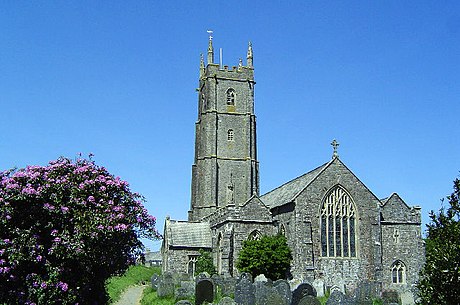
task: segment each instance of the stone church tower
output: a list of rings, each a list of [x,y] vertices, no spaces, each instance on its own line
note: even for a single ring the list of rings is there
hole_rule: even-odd
[[[229,205],[242,204],[254,194],[259,195],[259,178],[256,148],[256,118],[254,112],[254,84],[253,53],[251,44],[249,44],[247,55],[247,65],[244,67],[241,59],[238,65],[231,68],[214,63],[214,51],[212,43],[212,37],[210,35],[207,54],[207,66],[201,56],[199,85],[198,92],[198,118],[196,124],[195,155],[192,169],[191,206],[189,212],[189,221],[198,221],[214,212],[219,208]]]
[[[246,66],[240,59],[239,65],[231,68],[214,63],[214,50],[211,36],[208,43],[207,62],[201,56],[198,96],[198,117],[195,127],[195,154],[192,169],[191,203],[187,221],[166,218],[162,248],[162,272],[187,273],[192,276],[196,275],[196,264],[201,250],[208,251],[212,256],[218,274],[225,276],[238,276],[237,259],[245,241],[259,238],[263,235],[283,234],[293,254],[291,266],[286,275],[293,287],[301,283],[311,283],[321,297],[328,290],[338,289],[351,295],[362,290],[379,292],[397,292],[403,305],[414,304],[418,275],[424,263],[424,245],[421,235],[421,209],[417,206],[409,206],[396,192],[385,198],[379,198],[346,166],[337,153],[338,144],[334,139],[332,159],[262,195],[259,194],[259,175],[256,145],[256,118],[254,112],[254,74],[252,45],[248,46]]]

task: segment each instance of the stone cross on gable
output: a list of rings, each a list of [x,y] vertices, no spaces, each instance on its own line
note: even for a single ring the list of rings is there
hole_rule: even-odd
[[[336,140],[335,138],[331,143],[331,144],[333,147],[333,158],[339,157],[338,156],[338,146],[340,145]]]

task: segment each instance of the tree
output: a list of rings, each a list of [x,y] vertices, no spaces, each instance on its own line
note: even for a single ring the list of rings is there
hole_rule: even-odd
[[[427,226],[426,253],[426,262],[421,273],[421,279],[418,285],[420,300],[420,304],[435,304],[439,305],[446,304],[460,304],[460,204],[459,200],[460,196],[460,179],[454,180],[454,190],[452,194],[447,197],[449,204],[446,210],[443,206],[437,215],[431,210],[430,217],[430,222]]]
[[[161,238],[155,228],[155,218],[149,215],[143,205],[144,197],[130,191],[128,183],[112,175],[103,167],[97,166],[93,161],[80,158],[74,161],[66,158],[61,158],[44,166],[29,166],[23,169],[0,172],[0,303],[15,304],[104,304],[107,300],[104,283],[111,275],[123,272],[138,256],[142,250],[141,237],[154,239]]]
[[[208,252],[201,249],[198,251],[200,252],[200,256],[198,258],[196,262],[196,274],[198,274],[204,272],[209,273],[207,274],[212,275],[216,273],[216,269],[214,265],[213,260],[209,252]]]
[[[247,240],[243,242],[242,250],[240,251],[237,263],[237,267],[240,272],[248,272],[254,277],[260,274],[263,274],[270,279],[275,280],[285,278],[290,268],[290,264],[292,260],[292,256],[291,251],[287,244],[287,239],[282,235],[280,234],[275,236],[263,236],[258,240]]]

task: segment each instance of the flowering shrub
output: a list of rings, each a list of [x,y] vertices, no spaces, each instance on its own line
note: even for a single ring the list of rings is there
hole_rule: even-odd
[[[104,283],[110,276],[124,271],[140,254],[143,248],[139,238],[161,238],[155,228],[155,218],[150,216],[142,204],[144,197],[130,191],[128,183],[110,174],[105,168],[98,166],[92,161],[84,159],[71,160],[66,158],[61,158],[44,166],[29,166],[24,169],[0,172],[0,303],[16,304],[104,304],[107,300]]]

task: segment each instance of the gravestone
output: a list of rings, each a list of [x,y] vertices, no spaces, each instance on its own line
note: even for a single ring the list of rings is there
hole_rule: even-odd
[[[359,285],[355,290],[354,294],[354,298],[357,304],[364,305],[372,305],[373,303],[373,299],[379,296],[377,287],[375,283],[367,281],[364,281],[359,283]]]
[[[311,295],[306,295],[308,296],[305,296],[300,300],[299,305],[321,305],[321,302],[315,297]]]
[[[180,287],[185,289],[187,292],[188,293],[193,296],[194,294],[195,296],[195,290],[196,286],[194,281],[181,281],[180,286]]]
[[[254,280],[254,282],[267,282],[268,280],[265,276],[264,274],[260,274],[256,276]]]
[[[308,283],[303,283],[300,285],[293,291],[292,296],[292,305],[298,305],[302,298],[309,295],[316,297],[317,295],[316,291],[313,287],[313,286]]]
[[[158,284],[160,280],[161,276],[157,274],[154,274],[151,278],[151,285],[152,289],[156,291],[158,287]]]
[[[317,292],[317,296],[320,297],[324,296],[325,294],[324,280],[318,278],[313,281],[312,285],[316,291]]]
[[[255,288],[255,300],[256,304],[265,304],[267,299],[270,297],[270,291],[274,288],[269,283],[260,281],[256,281],[252,284]]]
[[[222,296],[233,296],[235,295],[235,291],[237,280],[238,279],[231,277],[227,277],[229,278],[223,278],[220,283],[220,289]]]
[[[190,294],[185,288],[180,287],[176,289],[175,288],[174,296],[175,294],[175,299],[176,301],[189,299],[189,298],[193,297],[194,294]]]
[[[195,305],[200,305],[204,303],[205,302],[212,303],[214,299],[214,285],[211,279],[207,278],[204,278],[199,281],[196,285],[195,294]]]
[[[158,283],[157,294],[159,297],[163,297],[174,296],[175,289],[174,280],[174,279],[171,273],[164,273],[161,277]]]
[[[387,290],[382,292],[382,296],[383,304],[386,305],[390,305],[396,303],[397,305],[400,301],[399,295],[397,291],[391,290]]]
[[[218,304],[219,305],[237,305],[237,303],[231,298],[227,296],[226,296],[222,298]]]
[[[255,288],[252,283],[250,275],[246,273],[242,273],[240,276],[239,280],[237,282],[235,289],[235,302],[240,305],[255,305]]]
[[[334,290],[329,297],[326,303],[326,305],[354,305],[356,304],[354,300],[351,298],[342,293],[341,291],[337,289],[338,290]]]
[[[292,296],[292,291],[291,293],[289,282],[285,280],[280,279],[280,280],[275,281],[273,284],[274,289],[277,290],[278,294],[286,301],[285,305],[289,305],[291,304]]]
[[[200,273],[196,276],[195,281],[197,284],[200,280],[205,279],[209,279],[210,277],[208,273],[207,272],[203,272],[201,273]]]

